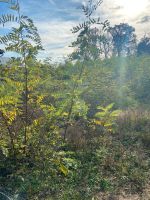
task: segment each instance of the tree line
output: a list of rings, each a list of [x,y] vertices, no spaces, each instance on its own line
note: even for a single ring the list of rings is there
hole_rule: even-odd
[[[127,23],[121,23],[110,27],[109,23],[107,26],[104,31],[104,29],[103,28],[99,29],[98,27],[93,28],[91,27],[86,29],[79,34],[76,41],[72,43],[72,46],[76,48],[76,51],[70,56],[74,59],[78,59],[82,57],[83,57],[83,51],[88,51],[88,58],[92,59],[109,58],[113,56],[119,56],[117,57],[124,56],[137,55],[139,56],[145,54],[149,55],[150,53],[150,37],[147,36],[149,35],[144,35],[138,42],[137,36],[135,32],[135,28]]]

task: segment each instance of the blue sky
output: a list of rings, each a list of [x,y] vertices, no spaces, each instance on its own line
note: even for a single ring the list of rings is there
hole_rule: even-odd
[[[84,19],[83,15],[80,8],[82,4],[87,2],[89,0],[20,0],[21,10],[22,14],[27,15],[34,20],[35,23],[39,30],[45,50],[40,56],[41,58],[49,56],[56,59],[61,58],[68,54],[73,50],[69,46],[71,42],[75,40],[75,36],[70,31],[72,27],[76,25]],[[102,20],[107,19],[110,21],[111,25],[120,23],[124,22],[128,22],[129,24],[134,26],[139,37],[145,33],[149,33],[150,31],[148,29],[150,26],[150,0],[104,0],[100,7],[97,11],[96,15],[101,17]],[[4,13],[9,13],[8,6],[6,3],[0,3],[0,16]],[[0,27],[0,32],[1,34],[5,31]]]

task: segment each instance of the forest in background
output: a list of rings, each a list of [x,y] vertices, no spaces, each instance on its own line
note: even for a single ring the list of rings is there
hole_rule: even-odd
[[[70,45],[75,49],[63,63],[54,64],[49,57],[42,61],[38,61],[38,52],[43,51],[42,42],[33,21],[27,16],[22,15],[18,1],[1,0],[0,4],[7,3],[10,8],[10,13],[0,17],[0,24],[2,29],[5,24],[10,23],[14,24],[9,33],[0,36],[0,44],[6,48],[1,48],[0,55],[4,56],[6,51],[16,52],[19,57],[11,57],[6,63],[0,64],[0,199],[23,200],[96,200],[123,199],[123,195],[138,195],[139,200],[148,200],[150,196],[149,188],[150,174],[150,92],[150,37],[146,34],[138,41],[134,28],[125,22],[111,27],[108,20],[103,21],[93,16],[98,6],[103,6],[102,1],[89,0],[87,4],[82,6],[82,10],[86,20],[72,29],[73,34],[78,34],[77,39]]]

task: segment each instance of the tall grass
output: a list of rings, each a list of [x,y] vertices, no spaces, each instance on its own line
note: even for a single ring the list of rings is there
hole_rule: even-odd
[[[150,112],[142,109],[137,109],[135,110],[131,109],[127,109],[129,110],[124,111],[121,113],[120,114],[117,121],[119,129],[121,132],[124,131],[131,131],[142,132],[140,131],[149,132],[150,130]]]

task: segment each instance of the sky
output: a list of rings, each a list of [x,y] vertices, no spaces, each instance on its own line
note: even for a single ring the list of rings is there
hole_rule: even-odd
[[[71,32],[72,27],[77,25],[84,20],[84,16],[81,9],[82,4],[84,4],[89,0],[20,0],[21,12],[24,15],[26,15],[33,19],[35,24],[37,27],[42,40],[43,46],[45,50],[39,54],[39,58],[44,59],[42,58],[51,57],[56,60],[62,59],[72,52],[72,48],[68,46],[74,41],[76,36]],[[150,33],[150,0],[103,0],[103,2],[99,8],[97,9],[96,16],[100,17],[102,21],[107,19],[112,27],[115,24],[124,23],[128,23],[136,28],[136,33],[139,38],[146,34]],[[0,3],[0,15],[6,13],[10,13],[7,3]],[[4,33],[3,27],[0,27],[0,34]]]

